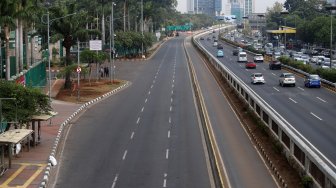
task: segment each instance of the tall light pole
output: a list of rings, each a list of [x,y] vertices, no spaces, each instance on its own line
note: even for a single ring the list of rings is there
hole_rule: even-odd
[[[257,22],[257,26],[258,38],[259,41],[259,34],[260,34],[262,33],[258,30],[260,30],[259,27],[259,19],[260,19],[265,16],[262,14],[258,14],[257,16],[258,16]]]
[[[285,28],[284,32],[285,36],[284,47],[285,54],[287,51],[287,31],[286,18],[284,18],[285,22],[284,23],[285,27],[284,25]],[[290,13],[286,11],[287,12],[282,12],[279,14],[283,15],[287,15]]]
[[[332,27],[333,23],[332,21],[333,15],[332,17],[333,10],[336,10],[336,6],[332,5],[331,6],[327,6],[326,9],[329,10],[330,10],[330,25],[331,23],[330,28],[330,69],[332,66],[332,44],[333,34]]]
[[[69,14],[64,16],[52,19],[50,19],[49,10],[47,12],[47,27],[48,25],[47,30],[47,35],[48,51],[48,63],[49,79],[49,99],[51,102],[51,70],[50,63],[51,65],[50,58],[50,36],[49,38],[50,34],[50,25],[52,22],[53,21],[67,17],[77,14],[75,13]],[[45,16],[44,14],[42,17],[42,23],[43,21],[43,16]]]
[[[111,70],[110,77],[110,82],[113,83],[114,83],[115,70],[114,59],[115,50],[114,49],[114,21],[113,10],[113,6],[117,5],[113,2],[112,1],[111,8],[111,12],[110,29],[110,72]],[[112,65],[113,63],[113,71],[112,69]],[[112,73],[113,75],[113,81],[112,78]],[[111,61],[112,58],[112,62]]]
[[[144,29],[143,16],[143,0],[141,0],[141,25],[142,39],[142,47],[141,54],[141,58],[143,58],[143,42],[144,38],[143,33]]]

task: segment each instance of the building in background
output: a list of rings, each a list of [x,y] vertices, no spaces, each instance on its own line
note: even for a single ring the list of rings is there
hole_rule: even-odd
[[[194,13],[194,0],[187,0],[187,13],[192,14]]]
[[[222,9],[222,0],[215,0],[215,9],[216,13],[214,14],[218,15],[221,15]]]
[[[241,23],[244,11],[243,13],[243,9],[240,3],[236,1],[237,2],[231,2],[231,15],[234,15],[236,17],[236,21],[237,23]]]
[[[244,16],[246,16],[255,12],[254,9],[255,11],[254,7],[255,5],[254,0],[244,0]]]

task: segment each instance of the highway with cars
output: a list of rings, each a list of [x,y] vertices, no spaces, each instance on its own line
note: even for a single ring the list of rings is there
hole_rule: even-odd
[[[329,164],[332,169],[336,171],[336,152],[332,149],[336,144],[335,131],[336,133],[336,112],[335,108],[336,106],[335,93],[324,88],[308,88],[304,87],[304,79],[298,75],[295,75],[296,81],[295,87],[283,87],[279,86],[279,77],[281,73],[289,71],[285,70],[270,70],[267,63],[257,63],[256,69],[245,69],[245,63],[237,63],[237,56],[233,56],[233,49],[237,48],[224,44],[224,57],[218,59],[251,88],[265,101],[273,107],[280,115],[286,119],[288,123],[292,126],[309,142],[312,149],[317,149],[325,156],[324,160]],[[217,52],[217,48],[213,46],[213,40],[206,40],[208,37],[212,39],[212,35],[218,35],[218,33],[209,33],[204,36],[205,40],[199,40],[205,48],[215,56]],[[266,83],[261,85],[257,85],[251,84],[251,79],[250,77],[252,73],[262,73]],[[249,54],[248,59],[249,61],[253,61],[253,56]]]
[[[146,61],[123,62],[118,69],[116,77],[131,81],[132,85],[120,92],[91,107],[72,125],[67,137],[64,149],[54,187],[66,188],[75,187],[87,188],[98,187],[102,188],[135,187],[139,188],[178,187],[192,187],[197,188],[214,187],[205,144],[202,138],[203,134],[200,125],[184,51],[182,47],[183,37],[177,37],[164,43],[155,56]]]

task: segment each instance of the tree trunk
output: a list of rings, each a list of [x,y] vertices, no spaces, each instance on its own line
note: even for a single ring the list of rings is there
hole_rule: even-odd
[[[124,12],[123,16],[124,28],[124,32],[126,32],[126,19],[127,5],[127,0],[125,0],[124,3]]]
[[[67,36],[64,38],[63,45],[64,46],[66,51],[65,66],[66,67],[70,65],[71,65],[71,58],[70,49],[72,45],[72,38],[71,36]],[[66,71],[65,80],[65,86],[64,84],[65,89],[70,89],[71,87],[71,73],[70,71]]]
[[[10,63],[9,48],[9,39],[10,37],[9,28],[6,24],[4,27],[5,36],[6,48],[5,53],[6,69],[6,80],[9,80],[10,78]]]
[[[16,75],[19,74],[20,70],[20,66],[21,62],[20,61],[21,59],[20,54],[21,56],[20,49],[21,42],[20,40],[20,36],[19,25],[19,21],[17,18],[15,21],[17,26],[15,30],[15,54],[16,58],[15,56],[16,64],[16,73],[15,73]]]

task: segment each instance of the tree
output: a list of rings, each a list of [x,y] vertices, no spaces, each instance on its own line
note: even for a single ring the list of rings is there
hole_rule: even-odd
[[[34,115],[48,114],[51,109],[49,98],[47,95],[41,93],[38,89],[32,88],[27,88],[21,85],[17,84],[13,82],[5,81],[0,81],[0,98],[14,98],[17,100],[2,100],[2,112],[3,112],[2,116],[4,120],[14,122],[16,117],[19,123],[26,123],[30,121]]]
[[[6,80],[9,80],[10,76],[10,67],[9,46],[10,30],[16,27],[15,20],[14,15],[15,17],[16,5],[16,1],[10,0],[1,0],[0,3],[0,25],[3,27],[4,31],[4,32],[6,47],[5,62],[6,60]]]
[[[86,12],[80,11],[82,12],[76,12],[77,10],[76,3],[70,0],[66,2],[68,3],[61,2],[50,8],[49,10],[51,14],[51,19],[55,18],[59,18],[61,19],[56,19],[51,23],[50,28],[56,33],[53,37],[55,41],[62,39],[62,45],[66,51],[65,66],[72,65],[72,60],[70,54],[70,48],[75,45],[78,39],[81,41],[87,41],[89,34],[99,34],[95,31],[92,31],[85,29],[85,24],[82,19],[86,17]],[[70,78],[71,74],[66,72],[65,79],[65,88],[67,89],[71,88],[71,82]]]

